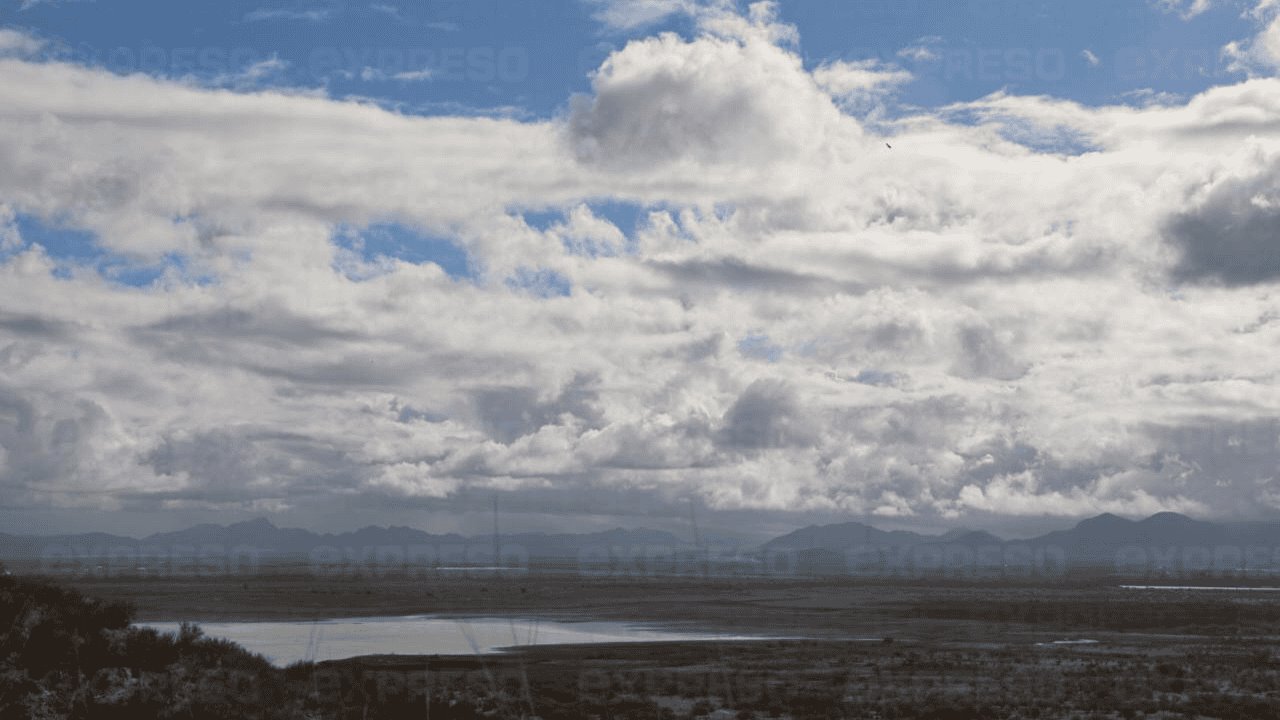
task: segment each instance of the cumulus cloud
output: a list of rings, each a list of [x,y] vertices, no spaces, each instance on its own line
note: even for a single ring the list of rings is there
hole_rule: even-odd
[[[8,507],[284,509],[321,514],[351,504],[451,503],[477,489],[510,493],[529,507],[574,507],[605,492],[654,511],[692,497],[717,509],[821,512],[917,519],[1180,510],[1245,515],[1275,498],[1271,444],[1240,462],[1229,445],[1187,446],[1181,434],[1270,427],[1280,403],[1270,350],[1280,336],[1273,237],[1280,80],[1260,78],[1157,104],[1096,107],[1005,92],[935,110],[904,108],[870,126],[859,102],[888,102],[910,75],[893,65],[837,61],[806,69],[794,35],[766,4],[742,14],[708,4],[689,11],[694,31],[633,39],[610,55],[562,118],[411,117],[354,101],[204,87],[54,62],[0,59],[0,459],[0,490]],[[371,224],[393,224],[414,237],[443,238],[467,255],[464,276],[394,253],[368,258],[349,238]],[[52,255],[18,226],[84,232],[115,266],[155,268],[155,280],[128,286],[95,264]]]
[[[31,34],[17,29],[0,27],[0,57],[12,56],[17,57],[30,56],[39,52],[46,45],[45,41]]]
[[[562,420],[579,421],[590,427],[599,427],[603,418],[596,404],[597,394],[594,387],[598,382],[598,378],[578,374],[555,397],[545,400],[539,399],[539,389],[529,387],[508,387],[480,388],[473,392],[477,412],[481,424],[491,437],[507,445],[548,425],[557,424]]]
[[[1234,41],[1223,47],[1223,56],[1229,61],[1228,69],[1253,75],[1266,73],[1280,66],[1280,15],[1267,20],[1260,31],[1252,38],[1246,41]]]
[[[1256,0],[1256,4],[1244,13],[1244,17],[1251,19],[1257,24],[1259,30],[1253,37],[1243,40],[1232,41],[1222,48],[1222,56],[1228,63],[1228,70],[1244,73],[1251,76],[1271,74],[1280,64],[1280,5],[1273,0]]]
[[[943,41],[940,36],[932,35],[922,37],[910,44],[900,49],[897,54],[900,57],[918,63],[927,63],[940,59],[936,47]]]
[[[277,76],[289,67],[289,63],[275,56],[251,64],[240,73],[225,79],[236,85],[250,85]]]
[[[959,350],[954,372],[966,377],[979,377],[1000,380],[1014,380],[1026,373],[1026,367],[1017,362],[989,328],[978,326],[970,326],[961,329],[958,334]]]
[[[322,22],[334,18],[342,9],[342,3],[337,0],[330,0],[326,2],[318,3],[312,7],[304,7],[300,4],[289,7],[264,7],[253,10],[244,16],[244,22],[257,22],[277,20],[305,21],[310,22]]]
[[[384,81],[389,80],[403,82],[419,82],[431,80],[436,74],[432,68],[426,68],[388,73],[377,68],[367,67],[361,70],[359,77],[364,81]]]
[[[681,14],[692,15],[702,6],[699,0],[589,0],[589,4],[595,7],[593,15],[600,22],[611,29],[623,31],[633,30],[656,23],[673,15]]]
[[[1189,202],[1191,206],[1173,215],[1167,226],[1168,237],[1179,253],[1175,276],[1186,281],[1217,281],[1231,286],[1267,283],[1280,278],[1280,238],[1276,235],[1280,224],[1280,197],[1276,193],[1277,172],[1280,168],[1280,159],[1268,153],[1243,175],[1228,175],[1214,179],[1198,189]]]
[[[744,165],[801,159],[808,150],[822,146],[839,118],[830,98],[800,66],[800,58],[771,42],[763,19],[733,36],[704,35],[690,42],[670,33],[630,43],[608,58],[593,78],[593,95],[577,98],[569,119],[569,133],[579,156],[585,161],[620,169],[683,163]]]
[[[1188,20],[1201,14],[1217,4],[1218,0],[1155,0],[1155,5],[1165,12],[1178,14],[1183,20]]]
[[[912,73],[873,59],[853,62],[839,61],[823,64],[812,72],[815,82],[844,105],[856,108],[869,104],[899,86],[912,80]]]
[[[786,384],[778,381],[763,379],[754,382],[744,390],[725,414],[722,433],[724,443],[730,447],[746,449],[775,448],[812,443],[816,436],[816,429],[801,410],[795,391]]]

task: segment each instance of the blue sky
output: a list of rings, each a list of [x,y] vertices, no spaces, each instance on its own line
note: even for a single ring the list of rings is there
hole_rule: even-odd
[[[1072,3],[1047,0],[976,0],[948,2],[873,0],[869,2],[783,3],[781,16],[799,27],[804,56],[811,63],[837,58],[854,60],[869,57],[896,62],[916,72],[917,79],[906,87],[902,100],[926,106],[970,100],[1004,88],[1018,94],[1046,94],[1090,104],[1124,102],[1126,93],[1143,89],[1188,95],[1226,80],[1225,64],[1219,61],[1219,50],[1226,42],[1247,35],[1249,24],[1240,17],[1240,8],[1222,4],[1188,21],[1158,9],[1145,0],[1080,0]],[[918,61],[901,54],[903,47],[927,47],[938,59]],[[1087,49],[1102,62],[1094,67],[1081,54]]]
[[[598,3],[567,1],[541,3],[493,0],[354,0],[200,3],[136,0],[126,6],[94,0],[6,0],[0,24],[25,30],[50,42],[50,55],[123,73],[141,72],[243,91],[276,88],[322,91],[331,97],[367,99],[404,113],[427,115],[489,114],[530,120],[564,115],[571,95],[590,92],[590,73],[628,38],[668,30],[688,36],[696,32],[690,18],[677,14],[630,29],[609,28],[597,20]],[[809,69],[834,61],[877,60],[909,70],[914,77],[897,91],[900,108],[929,108],[971,100],[1002,90],[1021,95],[1045,94],[1093,105],[1140,102],[1144,91],[1187,96],[1238,77],[1219,56],[1222,45],[1248,34],[1250,25],[1236,4],[1219,4],[1188,21],[1145,0],[1061,2],[1006,0],[931,3],[925,0],[809,1],[780,2],[780,19],[798,28],[800,55]],[[126,284],[148,284],[160,276],[160,266],[131,263],[92,247],[92,236],[32,217],[23,217],[23,236],[44,246],[53,258],[115,268],[108,278]],[[438,263],[452,276],[471,276],[464,253],[441,238],[423,236],[406,227],[385,223],[355,247],[370,261],[379,256]],[[640,213],[634,206],[600,203],[596,211],[629,232]],[[548,217],[530,216],[530,224],[547,223]]]
[[[593,19],[596,4],[564,0],[542,3],[489,0],[420,0],[416,2],[346,0],[180,4],[140,0],[124,4],[91,0],[46,0],[18,10],[23,0],[6,0],[0,24],[32,30],[58,43],[71,58],[123,72],[141,71],[177,77],[190,75],[210,83],[275,57],[288,65],[256,80],[256,84],[325,89],[331,96],[366,96],[417,113],[512,112],[547,118],[565,110],[569,96],[589,90],[588,73],[631,36],[669,29],[688,35],[692,24],[677,16],[629,30],[610,29]],[[976,0],[943,3],[924,0],[806,1],[780,2],[780,18],[799,29],[802,56],[810,67],[831,60],[878,59],[899,64],[917,73],[902,99],[927,106],[972,99],[1003,88],[1022,94],[1044,93],[1092,104],[1116,102],[1135,90],[1190,94],[1224,81],[1229,74],[1218,53],[1226,42],[1249,35],[1250,24],[1237,3],[1220,3],[1188,21],[1154,6],[1150,0],[1082,0],[1075,2]],[[937,59],[911,58],[903,49],[925,48]],[[1087,49],[1102,62],[1096,68],[1082,57]]]

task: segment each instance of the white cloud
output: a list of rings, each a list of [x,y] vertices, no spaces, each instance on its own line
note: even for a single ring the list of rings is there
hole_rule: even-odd
[[[984,486],[968,485],[962,488],[959,494],[959,504],[965,509],[982,511],[998,515],[1046,515],[1062,517],[1077,517],[1107,513],[1147,516],[1159,512],[1175,512],[1202,514],[1207,510],[1204,504],[1181,497],[1159,498],[1141,490],[1117,497],[1109,497],[1096,486],[1072,488],[1069,492],[1056,491],[1036,493],[1034,476],[1028,472],[1017,476],[999,477]]]
[[[383,3],[373,3],[368,7],[373,11],[381,13],[398,21],[404,22],[404,18],[399,9],[395,6]]]
[[[1128,91],[1120,95],[1121,98],[1133,101],[1145,106],[1156,105],[1169,105],[1182,104],[1186,103],[1186,97],[1180,94],[1154,90],[1150,88],[1141,88],[1136,90]]]
[[[288,68],[289,63],[275,56],[254,63],[245,69],[242,75],[243,79],[250,81],[257,81],[283,71]]]
[[[942,38],[938,36],[926,36],[918,39],[912,44],[900,49],[897,54],[900,57],[918,63],[925,63],[934,61],[939,58],[936,48],[942,42]]]
[[[1253,76],[1273,74],[1276,69],[1280,67],[1280,4],[1275,0],[1257,0],[1255,5],[1243,15],[1255,21],[1259,27],[1257,34],[1246,40],[1229,42],[1222,49],[1222,57],[1228,61],[1228,70],[1247,74]]]
[[[14,251],[22,245],[22,240],[13,210],[5,204],[0,203],[0,252]]]
[[[1266,19],[1258,34],[1246,42],[1234,41],[1223,47],[1223,55],[1229,62],[1228,69],[1253,75],[1270,73],[1280,66],[1280,15]]]
[[[1154,105],[1101,107],[1001,93],[935,111],[903,108],[889,121],[893,147],[832,99],[880,92],[909,80],[904,70],[870,63],[830,63],[808,72],[768,5],[742,17],[707,10],[696,35],[638,38],[611,55],[564,119],[403,116],[371,105],[268,91],[238,92],[56,63],[0,60],[0,228],[19,215],[90,230],[122,263],[184,258],[147,288],[126,287],[14,238],[0,254],[0,497],[10,506],[330,508],[347,501],[446,502],[472,487],[521,492],[535,505],[601,488],[663,504],[695,496],[719,508],[833,511],[918,518],[1171,509],[1245,515],[1268,498],[1280,449],[1260,441],[1238,458],[1229,444],[1184,440],[1272,422],[1280,401],[1270,350],[1278,339],[1277,268],[1260,231],[1275,224],[1280,79],[1257,79]],[[365,258],[334,240],[371,222],[390,222],[458,244],[476,268],[475,278],[453,279],[433,263]],[[1201,229],[1235,222],[1214,256]],[[635,229],[617,219],[620,207],[641,219]],[[740,351],[754,337],[768,352]]]
[[[671,33],[632,42],[606,60],[593,79],[593,96],[576,99],[569,122],[570,136],[580,157],[594,164],[635,170],[637,165],[656,166],[690,162],[742,166],[752,163],[798,159],[810,148],[820,147],[831,132],[856,131],[854,123],[841,124],[831,99],[802,68],[798,57],[775,44],[768,16],[762,15],[747,27],[720,27],[731,34],[706,35],[689,42]]]
[[[815,82],[847,108],[857,109],[877,101],[898,87],[911,81],[913,77],[911,73],[891,65],[890,66],[873,59],[860,61],[837,61],[823,64],[813,70],[812,74]]]
[[[323,6],[312,8],[277,8],[267,7],[255,9],[244,16],[244,22],[258,22],[276,20],[285,20],[315,22],[321,22],[329,20],[336,16],[336,3],[328,3]]]
[[[377,68],[365,67],[360,74],[360,78],[365,81],[381,81],[390,80],[404,82],[416,82],[432,80],[436,73],[430,68],[425,68],[417,70],[410,70],[388,73]]]
[[[658,22],[677,14],[694,15],[705,3],[696,0],[587,0],[590,5],[595,6],[594,18],[612,30],[625,31],[635,30]]]
[[[1155,5],[1165,12],[1178,14],[1183,20],[1189,20],[1205,12],[1216,4],[1219,0],[1154,0]],[[1270,2],[1272,0],[1260,0],[1264,3]]]
[[[257,89],[267,84],[273,84],[281,79],[290,66],[288,62],[274,56],[253,63],[236,72],[223,73],[204,80],[204,84],[211,86],[232,88],[238,90],[252,90]],[[201,81],[193,77],[183,79],[194,84]]]
[[[44,40],[21,30],[0,27],[0,58],[7,57],[24,57],[34,55],[47,45]]]
[[[1085,49],[1081,51],[1081,56],[1090,67],[1099,67],[1102,63],[1101,59],[1089,49]]]

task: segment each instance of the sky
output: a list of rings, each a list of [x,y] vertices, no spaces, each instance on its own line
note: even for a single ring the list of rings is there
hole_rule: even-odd
[[[101,530],[134,534],[257,517],[321,531],[400,523],[438,532],[484,532],[496,496],[509,529],[559,531],[692,525],[747,538],[841,519],[931,532],[967,526],[1028,535],[1106,511],[1135,518],[1166,510],[1225,521],[1280,518],[1280,380],[1273,357],[1280,334],[1280,3],[1275,0],[892,1],[568,0],[549,2],[299,0],[210,3],[0,0],[0,529],[15,533]]]

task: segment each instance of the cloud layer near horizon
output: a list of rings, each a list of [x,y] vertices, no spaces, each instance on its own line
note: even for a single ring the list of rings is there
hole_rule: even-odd
[[[810,510],[900,518],[1182,512],[1243,517],[1280,511],[1277,369],[1280,188],[1280,79],[1260,78],[1210,90],[1179,105],[1087,107],[1051,98],[1001,94],[932,111],[866,116],[904,76],[899,68],[844,63],[805,70],[792,33],[760,5],[747,16],[704,10],[695,38],[666,34],[634,40],[611,55],[562,118],[539,120],[404,116],[369,105],[274,91],[247,94],[22,57],[0,59],[0,460],[0,504],[13,508],[278,510],[321,507],[358,495],[412,503],[476,489],[522,492],[531,498],[609,489],[673,502],[690,496],[721,509]],[[166,269],[156,282],[136,288],[61,261],[21,235],[17,216],[90,231],[106,253]],[[342,241],[374,223],[396,223],[462,247],[473,272],[459,280],[432,263],[365,257]],[[604,206],[639,208],[639,228],[615,226]]]

